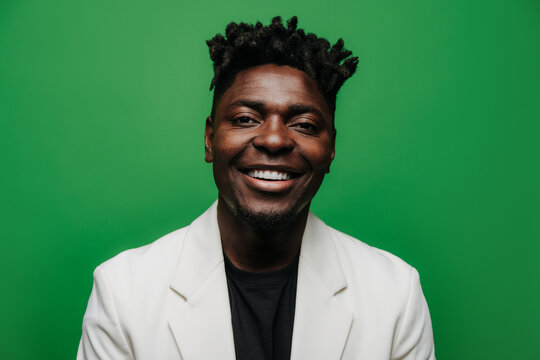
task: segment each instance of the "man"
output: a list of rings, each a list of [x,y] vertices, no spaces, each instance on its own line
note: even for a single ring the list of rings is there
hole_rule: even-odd
[[[325,40],[296,28],[296,17],[291,18],[285,28],[277,16],[269,26],[230,23],[225,36],[217,35],[208,42],[215,73],[211,88],[215,87],[212,111],[205,124],[205,160],[213,164],[214,178],[219,191],[218,201],[190,225],[141,248],[127,251],[99,266],[94,273],[94,286],[84,319],[78,359],[289,359],[304,360],[364,359],[369,360],[406,359],[434,359],[433,339],[429,314],[416,270],[391,254],[373,248],[327,226],[309,211],[309,206],[334,158],[335,137],[334,116],[336,95],[343,82],[355,72],[357,61],[339,40],[333,47]]]

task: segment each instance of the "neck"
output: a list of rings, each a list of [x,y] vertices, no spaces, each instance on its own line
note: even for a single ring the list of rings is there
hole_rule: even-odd
[[[217,215],[223,251],[234,265],[242,270],[256,272],[276,270],[283,268],[291,262],[299,252],[309,210],[309,205],[299,213],[295,219],[287,225],[276,229],[261,229],[236,216],[221,197],[218,201]]]

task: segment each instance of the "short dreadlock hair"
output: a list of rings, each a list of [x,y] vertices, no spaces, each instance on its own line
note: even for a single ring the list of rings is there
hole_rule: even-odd
[[[296,15],[287,21],[287,27],[283,26],[281,17],[277,16],[273,18],[270,25],[264,27],[259,21],[254,25],[232,22],[227,25],[225,35],[218,34],[206,42],[209,48],[210,57],[213,62],[214,76],[211,83],[210,90],[214,89],[212,112],[213,116],[218,100],[232,84],[238,72],[251,67],[267,64],[287,65],[305,72],[318,83],[319,90],[325,99],[332,115],[334,114],[337,93],[344,82],[355,73],[358,62],[358,57],[350,57],[352,52],[344,49],[344,42],[340,38],[332,47],[327,39],[318,37],[312,33],[306,34],[303,29],[297,29],[298,21]]]

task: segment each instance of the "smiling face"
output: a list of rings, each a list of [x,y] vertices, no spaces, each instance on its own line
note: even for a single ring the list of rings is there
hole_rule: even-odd
[[[332,117],[326,102],[318,89],[317,83],[304,72],[290,67],[270,64],[249,68],[238,73],[233,83],[223,94],[217,103],[214,118],[208,118],[205,130],[205,160],[213,163],[214,178],[219,191],[219,199],[232,214],[260,227],[276,227],[292,221],[303,211],[307,212],[310,202],[317,191],[334,157],[335,132]]]

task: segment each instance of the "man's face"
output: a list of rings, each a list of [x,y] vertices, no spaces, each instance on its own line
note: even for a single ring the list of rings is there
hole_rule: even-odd
[[[213,171],[220,198],[235,215],[246,217],[258,223],[268,221],[276,225],[290,222],[303,210],[307,210],[311,200],[316,193],[334,157],[335,132],[332,117],[326,102],[318,89],[317,83],[302,71],[286,66],[269,64],[249,68],[238,73],[233,83],[224,93],[218,102],[213,119],[209,118],[205,130],[205,157],[207,162],[213,162]]]

